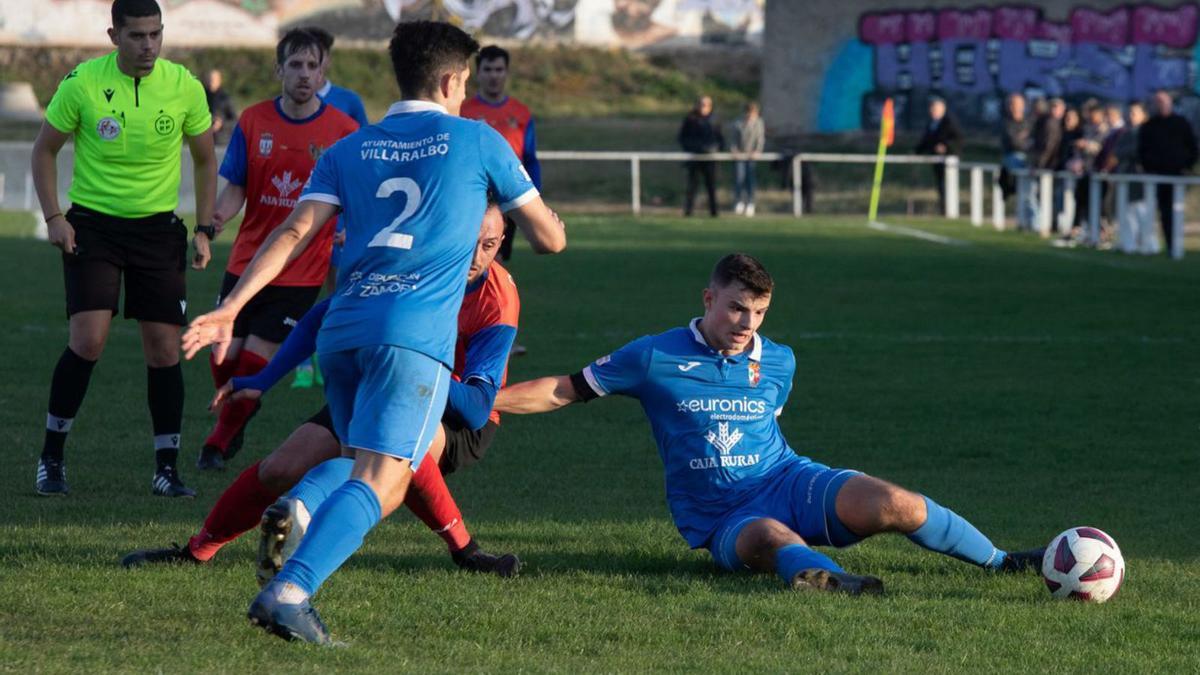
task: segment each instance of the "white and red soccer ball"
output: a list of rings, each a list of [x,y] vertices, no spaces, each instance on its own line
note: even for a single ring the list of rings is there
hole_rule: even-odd
[[[1100,529],[1089,527],[1074,527],[1063,532],[1054,538],[1047,548],[1043,558],[1042,569],[1044,580],[1052,595],[1057,598],[1068,598],[1097,603],[1104,602],[1116,594],[1122,583],[1125,572],[1125,562],[1118,546],[1114,539]]]

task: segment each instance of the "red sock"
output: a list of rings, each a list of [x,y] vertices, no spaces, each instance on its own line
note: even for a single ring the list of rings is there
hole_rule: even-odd
[[[242,400],[226,403],[219,414],[217,422],[204,443],[225,451],[230,442],[245,425],[259,402],[255,400]],[[259,372],[268,362],[261,356],[244,349],[238,355],[233,376],[248,376]]]
[[[228,358],[220,364],[216,363],[214,357],[210,351],[209,359],[210,369],[213,379],[215,387],[219,388],[225,384],[233,375],[238,363],[237,358]]]
[[[263,511],[281,495],[265,487],[258,479],[259,462],[242,471],[238,477],[221,495],[210,511],[201,530],[189,540],[189,548],[193,556],[202,561],[209,561],[221,547],[257,525],[261,519]]]
[[[411,511],[446,542],[451,552],[461,550],[470,542],[471,538],[458,507],[449,491],[437,462],[429,458],[422,462],[420,467],[413,477],[404,503]]]

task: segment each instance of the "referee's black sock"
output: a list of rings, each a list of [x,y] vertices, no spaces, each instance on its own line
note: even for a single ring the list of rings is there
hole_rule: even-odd
[[[184,383],[181,365],[177,363],[171,367],[147,367],[147,383],[148,401],[152,422],[157,469],[161,470],[167,467],[176,467],[180,442],[184,400]]]
[[[63,460],[65,441],[86,393],[96,361],[91,361],[81,358],[67,346],[60,357],[53,374],[51,383],[45,436],[42,457],[60,462]]]

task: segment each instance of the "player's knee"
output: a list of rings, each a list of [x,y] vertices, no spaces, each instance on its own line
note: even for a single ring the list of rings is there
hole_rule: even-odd
[[[97,361],[103,353],[105,342],[105,338],[98,336],[76,336],[72,335],[69,341],[69,347],[76,355],[85,360],[92,361]]]
[[[880,520],[880,530],[910,532],[920,527],[925,518],[925,507],[923,499],[919,495],[892,484],[879,480],[880,486],[877,501]]]
[[[799,535],[782,522],[771,518],[761,518],[746,525],[739,534],[736,543],[736,551],[739,558],[745,563],[753,568],[761,567],[757,563],[769,563],[773,558],[774,552],[783,546],[806,543]]]

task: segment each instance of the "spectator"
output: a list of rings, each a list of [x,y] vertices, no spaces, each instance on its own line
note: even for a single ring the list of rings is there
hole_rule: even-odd
[[[941,97],[932,97],[929,104],[930,121],[924,133],[915,148],[917,154],[941,156],[958,156],[961,152],[963,137],[962,132],[953,118],[947,114],[947,105]],[[945,164],[939,163],[932,166],[938,196],[939,212],[945,213]]]
[[[1074,108],[1067,108],[1064,113],[1062,125],[1063,129],[1059,147],[1059,151],[1056,170],[1072,173],[1077,177],[1083,174],[1084,166],[1076,142],[1082,138],[1083,133],[1080,112]],[[1071,228],[1079,205],[1072,202],[1069,209],[1064,198],[1066,191],[1065,185],[1056,192],[1056,210],[1058,214],[1056,226],[1056,231],[1064,234]]]
[[[1158,245],[1157,238],[1153,236],[1153,215],[1148,202],[1143,182],[1129,183],[1127,208],[1120,218],[1118,225],[1120,231],[1119,244],[1123,252],[1130,253],[1138,252],[1152,254],[1157,252]],[[1147,114],[1143,105],[1136,102],[1129,105],[1128,124],[1124,127],[1125,131],[1114,144],[1113,153],[1116,163],[1115,172],[1119,174],[1132,174],[1141,173],[1141,167],[1138,155],[1140,128],[1147,118]]]
[[[713,110],[712,99],[708,96],[700,96],[693,109],[685,118],[678,133],[678,142],[685,152],[700,154],[719,152],[726,146]],[[687,170],[687,177],[684,215],[689,217],[692,213],[698,180],[703,179],[707,193],[710,213],[714,218],[718,213],[715,189],[715,179],[716,163],[710,160],[690,160],[685,163]]]
[[[211,69],[207,74],[205,89],[207,104],[212,117],[212,127],[214,134],[214,140],[217,145],[227,145],[238,118],[238,113],[229,94],[223,87],[223,77],[220,69]]]
[[[760,116],[759,106],[757,102],[751,101],[746,104],[744,115],[732,124],[732,144],[731,151],[740,158],[735,163],[735,213],[752,218],[755,214],[755,158],[763,151],[765,144],[765,130],[764,123]]]
[[[1145,122],[1139,130],[1138,147],[1138,156],[1145,173],[1172,176],[1181,175],[1190,170],[1197,160],[1197,140],[1189,122],[1181,116],[1173,112],[1173,100],[1168,92],[1160,90],[1152,97],[1155,115]],[[1169,184],[1158,184],[1155,189],[1166,251],[1169,256],[1173,242],[1174,211],[1173,206],[1173,186]]]
[[[1062,123],[1066,107],[1062,99],[1055,98],[1048,101],[1039,101],[1036,108],[1038,112],[1033,124],[1031,146],[1030,163],[1033,168],[1043,171],[1054,171],[1057,166],[1062,134]],[[1061,210],[1062,196],[1056,180],[1052,188],[1052,214],[1057,214]],[[1040,179],[1033,184],[1035,190],[1040,188]]]
[[[1001,181],[1006,196],[1014,191],[1013,173],[1028,168],[1028,153],[1032,145],[1032,124],[1026,116],[1026,100],[1020,92],[1011,92],[1007,100],[1007,111],[1002,125],[1001,142],[1003,155],[1002,166],[1004,174]],[[1018,227],[1023,229],[1031,227],[1037,219],[1036,195],[1032,189],[1018,191],[1017,217]]]
[[[1090,211],[1090,194],[1092,187],[1090,172],[1094,170],[1096,161],[1102,147],[1104,139],[1108,132],[1108,128],[1103,107],[1094,99],[1090,99],[1082,105],[1083,134],[1075,143],[1082,165],[1080,176],[1076,188],[1076,212],[1072,230],[1066,237],[1077,242],[1083,238],[1083,226],[1087,221]]]
[[[1118,161],[1115,155],[1115,146],[1128,131],[1125,124],[1122,106],[1117,103],[1110,103],[1104,107],[1105,122],[1108,130],[1102,143],[1093,165],[1094,173],[1111,173],[1116,169]],[[1110,183],[1103,180],[1100,184],[1102,225],[1113,222],[1115,210],[1115,194]],[[1105,245],[1109,243],[1111,229],[1105,228],[1101,232]]]

